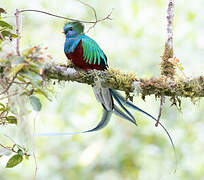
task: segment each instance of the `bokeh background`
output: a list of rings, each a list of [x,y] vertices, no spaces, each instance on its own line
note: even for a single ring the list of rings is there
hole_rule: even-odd
[[[204,103],[203,99],[197,101],[194,105],[190,99],[182,99],[182,112],[178,111],[176,107],[170,107],[171,103],[167,97],[162,116],[162,121],[168,129],[172,137],[176,147],[178,162],[176,167],[174,154],[168,138],[163,130],[155,127],[151,119],[137,112],[133,112],[138,122],[138,127],[113,115],[110,124],[101,131],[89,134],[55,137],[34,137],[31,142],[34,146],[38,169],[36,178],[40,180],[102,180],[106,179],[117,180],[160,180],[181,180],[204,180]],[[97,10],[98,19],[106,16],[113,7],[112,22],[108,20],[99,24],[87,34],[95,39],[105,52],[109,60],[109,66],[125,72],[134,72],[141,77],[159,76],[161,56],[163,51],[166,34],[166,12],[168,1],[157,0],[83,0]],[[97,102],[90,86],[73,82],[65,82],[51,86],[54,92],[51,102],[42,98],[43,109],[39,114],[31,113],[27,121],[32,123],[35,118],[37,132],[65,132],[82,131],[94,127],[101,118],[102,108]],[[192,77],[203,73],[204,65],[203,61],[204,53],[204,22],[203,13],[204,1],[196,0],[196,2],[180,0],[176,1],[174,39],[175,55],[180,59],[186,75]],[[48,53],[52,55],[54,61],[61,63],[67,63],[63,52],[64,36],[61,32],[64,24],[64,20],[37,13],[24,13],[22,17],[21,50],[37,45],[48,47]],[[15,25],[14,13],[16,8],[21,9],[34,9],[43,10],[57,14],[79,19],[88,20],[94,20],[93,12],[85,6],[74,0],[38,0],[34,1],[18,0],[0,0],[0,6],[7,10],[7,20]],[[34,179],[35,169],[35,161],[31,156],[30,160],[24,160],[23,163],[12,169],[5,169],[6,159],[0,158],[0,180],[7,180],[14,179],[18,180]],[[140,97],[134,97],[134,103],[151,114],[157,116],[160,102],[153,96],[148,96],[144,102]],[[17,141],[23,137],[12,137]],[[33,127],[27,127],[31,132]]]

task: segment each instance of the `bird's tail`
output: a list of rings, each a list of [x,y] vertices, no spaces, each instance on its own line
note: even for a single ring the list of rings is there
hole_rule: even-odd
[[[142,113],[146,115],[152,119],[157,122],[157,119],[150,114],[136,106],[131,102],[126,100],[122,95],[115,90],[111,89],[110,90],[110,91],[113,97],[118,103],[119,104],[124,105],[133,109]],[[176,152],[174,143],[171,137],[171,136],[168,131],[164,126],[162,123],[158,122],[158,123],[166,133],[170,141],[170,142],[175,154],[175,158],[176,156]],[[177,157],[176,160],[177,162]]]
[[[129,107],[142,113],[146,115],[155,121],[157,121],[157,119],[150,114],[136,106],[131,102],[126,100],[121,94],[114,90],[109,88],[96,87],[92,87],[95,95],[97,99],[102,105],[104,107],[103,111],[103,115],[101,120],[96,127],[93,128],[89,130],[80,132],[75,132],[55,133],[44,133],[36,134],[34,135],[41,136],[54,136],[71,135],[83,133],[87,133],[97,131],[103,128],[109,123],[112,113],[114,113],[124,119],[129,121],[135,125],[137,125],[134,117],[125,106]],[[158,122],[159,124],[166,133],[169,139],[175,154],[176,159],[176,163],[177,165],[177,160],[175,148],[173,141],[169,133],[162,123]],[[114,103],[114,99],[120,107],[120,108]]]
[[[138,111],[146,115],[152,119],[157,122],[157,119],[150,114],[136,106],[131,102],[126,100],[122,95],[115,90],[107,88],[102,88],[102,86],[100,91],[101,95],[100,96],[104,98],[97,98],[98,100],[103,105],[104,109],[104,113],[108,113],[107,108],[104,104],[111,104],[112,106],[113,112],[117,115],[131,122],[137,126],[136,121],[134,117],[125,106],[126,106],[133,109]],[[95,131],[101,129],[107,125],[110,119],[110,117],[106,119],[104,116],[103,117],[99,124],[93,129],[86,132],[88,132]],[[169,139],[175,154],[176,157],[175,147],[172,139],[169,133],[162,123],[159,122],[159,124],[166,133]],[[117,107],[113,100],[113,99],[116,101],[121,108],[121,109]],[[102,99],[105,101],[100,101],[100,99]],[[107,103],[107,102],[111,100],[111,102]],[[96,93],[94,92],[96,96],[97,97]],[[106,91],[105,92],[105,93],[102,92]]]
[[[137,125],[134,117],[125,106],[129,107],[142,113],[148,116],[155,121],[158,121],[153,116],[136,106],[131,102],[130,101],[126,101],[124,97],[116,91],[112,89],[108,88],[97,87],[93,87],[94,93],[97,99],[102,105],[104,107],[103,111],[103,115],[101,120],[96,127],[93,128],[89,130],[80,132],[75,132],[55,133],[39,133],[34,135],[41,136],[54,136],[71,135],[75,134],[93,132],[99,130],[103,128],[109,123],[112,113],[114,113],[124,119],[129,121],[135,125]],[[159,124],[167,134],[172,146],[175,152],[175,147],[172,139],[169,133],[165,127],[159,121]],[[114,103],[114,99],[120,107],[120,108]]]
[[[80,132],[76,132],[52,133],[39,133],[34,135],[39,136],[56,136],[71,135],[83,133],[93,132],[99,130],[103,128],[109,123],[112,113],[114,113],[122,118],[131,122],[136,125],[136,121],[134,117],[126,108],[119,99],[112,89],[108,88],[104,88],[95,86],[94,85],[93,90],[97,100],[102,104],[103,108],[103,114],[101,120],[96,127],[93,128],[89,130]],[[114,103],[113,98],[114,98],[121,108],[117,107],[118,106]],[[121,110],[122,108],[123,110],[123,111]]]
[[[96,98],[102,105],[105,110],[108,111],[112,111],[114,106],[114,104],[110,89],[108,88],[104,88],[100,86],[93,86],[93,88],[92,88]]]
[[[116,96],[118,96],[112,89],[108,88],[104,88],[100,86],[94,86],[93,89],[95,95],[97,100],[101,103],[105,111],[112,111],[117,115],[131,122],[136,125],[136,121],[134,117],[126,108],[122,103],[118,97]],[[118,104],[121,108],[118,108],[116,104],[114,103],[113,98],[115,99]],[[106,123],[106,121],[103,122]],[[101,125],[103,125],[102,123]]]

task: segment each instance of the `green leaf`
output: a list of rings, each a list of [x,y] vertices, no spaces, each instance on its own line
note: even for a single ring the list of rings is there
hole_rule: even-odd
[[[0,111],[4,112],[8,109],[3,105],[5,104],[0,103]]]
[[[6,59],[0,59],[0,63],[7,63],[10,62]]]
[[[13,60],[14,62],[11,63],[18,64],[22,64],[24,60],[24,57],[19,57]]]
[[[17,154],[13,156],[9,159],[9,160],[6,165],[6,168],[12,168],[16,166],[17,165],[22,162],[23,158],[23,156],[18,154]]]
[[[11,37],[14,38],[18,38],[18,35],[16,34],[11,33]]]
[[[4,71],[3,67],[0,67],[0,73],[3,73]],[[0,50],[1,52],[1,48],[0,46]],[[1,40],[0,39],[0,41],[1,41]]]
[[[7,116],[6,119],[9,124],[17,124],[17,118],[14,116]]]
[[[17,153],[22,156],[23,156],[23,152],[20,148]]]
[[[12,26],[6,22],[1,20],[0,21],[0,27],[5,27],[12,30],[13,28],[13,26]]]
[[[45,92],[42,88],[36,88],[34,92],[37,94],[42,95],[48,99],[48,100],[52,101],[49,97],[47,93],[46,94],[46,90]]]
[[[5,30],[1,32],[4,37],[10,37],[12,33],[6,30]]]
[[[23,72],[20,74],[31,81],[35,81],[35,83],[39,83],[43,80],[41,76],[40,75],[36,73],[31,71],[26,71],[28,72]]]
[[[20,74],[23,78],[28,79],[29,79],[32,85],[35,90],[36,93],[43,95],[49,100],[51,100],[48,96],[48,95],[41,85],[42,80],[43,80],[41,76],[38,74],[34,72],[28,71],[26,72],[20,72],[19,76]]]
[[[27,83],[25,79],[21,76],[17,76],[17,79],[22,82]]]
[[[15,34],[14,34],[9,31],[5,30],[1,30],[1,32],[3,36],[4,37],[17,38],[19,36]]]
[[[5,105],[1,103],[0,102],[0,107],[1,105],[4,109],[5,107]]]
[[[39,71],[38,67],[31,67],[34,65],[30,65],[29,69],[34,72],[39,74],[40,73],[40,69]],[[37,66],[37,65],[36,64],[36,66]]]
[[[17,66],[13,67],[11,73],[9,75],[10,77],[14,77],[20,70],[22,70],[25,65],[26,64],[23,63],[19,64]]]
[[[39,98],[35,96],[31,96],[29,97],[30,101],[30,102],[32,106],[35,111],[40,111],[42,107],[42,105]]]
[[[28,160],[29,160],[29,156],[27,155],[25,155],[25,159]]]

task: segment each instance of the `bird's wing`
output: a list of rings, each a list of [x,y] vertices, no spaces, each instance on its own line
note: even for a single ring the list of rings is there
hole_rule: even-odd
[[[99,46],[94,40],[89,37],[84,35],[82,39],[83,55],[83,60],[87,62],[85,63],[94,64],[99,64],[97,65],[105,64],[106,67],[107,65],[107,59],[104,53]]]

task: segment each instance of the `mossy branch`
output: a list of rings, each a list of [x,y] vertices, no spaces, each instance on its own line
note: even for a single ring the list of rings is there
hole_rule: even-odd
[[[173,53],[173,28],[174,10],[174,0],[169,0],[169,2],[167,10],[167,39],[165,43],[165,47],[164,52],[162,57],[161,55],[162,60],[161,65],[161,75],[166,77],[171,78],[173,79],[175,74],[175,69],[174,65],[170,62],[169,61],[170,58],[173,58],[174,54]]]
[[[73,67],[73,65],[63,66],[65,65],[51,65],[44,68],[44,72],[43,74],[45,78],[52,79],[56,79],[59,81],[75,81],[80,83],[84,83],[90,85],[95,85],[100,79],[101,86],[115,89],[123,91],[127,93],[134,92],[139,90],[143,97],[145,96],[154,94],[157,97],[162,96],[160,95],[175,97],[188,97],[192,98],[197,97],[204,97],[204,76],[200,76],[196,78],[192,79],[183,79],[177,78],[173,79],[164,77],[159,78],[155,77],[148,79],[143,79],[138,77],[133,73],[124,73],[114,69],[109,69],[106,71],[99,71],[95,70],[87,71],[82,71]]]

